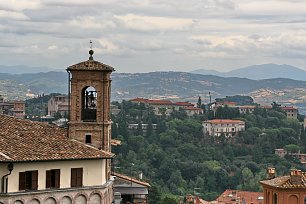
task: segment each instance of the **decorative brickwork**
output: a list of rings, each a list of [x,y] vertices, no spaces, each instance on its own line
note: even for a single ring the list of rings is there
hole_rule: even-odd
[[[70,94],[70,121],[68,125],[68,137],[85,143],[86,135],[90,135],[91,139],[90,145],[94,146],[107,152],[111,152],[111,129],[110,106],[111,78],[110,80],[111,71],[114,71],[114,68],[94,60],[91,59],[66,68],[71,75],[70,84],[71,91]],[[83,91],[92,86],[96,95],[96,103],[94,109],[90,111],[95,113],[95,115],[90,117],[91,120],[84,120],[84,104],[88,96],[86,92]],[[110,161],[107,161],[107,174],[110,178]]]

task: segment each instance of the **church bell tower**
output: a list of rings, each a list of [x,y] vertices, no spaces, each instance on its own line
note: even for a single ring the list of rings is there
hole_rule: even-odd
[[[69,113],[68,134],[69,138],[78,140],[79,141],[96,147],[105,151],[111,152],[111,129],[110,106],[111,82],[110,74],[116,70],[112,67],[94,60],[93,57],[94,52],[91,48],[89,52],[90,55],[89,60],[81,62],[77,64],[68,67],[67,71],[69,75],[69,105],[70,103]]]

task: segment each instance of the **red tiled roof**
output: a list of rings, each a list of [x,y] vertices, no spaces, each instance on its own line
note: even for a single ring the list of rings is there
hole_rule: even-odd
[[[215,200],[210,203],[225,204],[230,204],[243,203],[243,200],[246,204],[247,203],[259,204],[263,202],[263,193],[261,192],[253,192],[247,191],[231,190],[229,189],[225,191]],[[259,198],[261,199],[258,199]]]
[[[193,107],[187,107],[183,109],[186,110],[197,110],[202,111],[202,109],[201,108]]]
[[[67,70],[72,71],[84,70],[93,71],[115,71],[115,69],[114,68],[110,66],[94,60],[88,60],[86,61],[85,61],[72,65],[67,68]]]
[[[134,178],[121,174],[114,172],[111,174],[117,177],[128,181],[133,181],[131,182],[137,183],[141,185],[148,186],[146,187],[151,187],[149,183],[143,181],[137,180],[139,179]]]
[[[140,102],[144,103],[148,101],[148,99],[140,98],[133,98],[135,99],[130,99],[130,101],[135,102]]]
[[[179,106],[195,106],[189,102],[175,102],[174,105]]]
[[[297,108],[293,107],[288,107],[284,106],[286,107],[281,107],[282,110],[297,110]]]
[[[256,106],[239,106],[239,109],[252,109],[256,108]]]
[[[10,161],[14,162],[33,161],[69,160],[88,159],[95,159],[110,158],[114,157],[114,154],[100,150],[67,137],[67,130],[65,129],[43,123],[19,119],[9,116],[0,114],[0,162],[6,162]]]
[[[121,145],[121,141],[116,139],[111,139],[111,145],[116,146]]]
[[[306,189],[306,172],[302,172],[302,182],[299,184],[295,184],[291,182],[290,177],[289,175],[285,176],[282,176],[267,180],[260,181],[261,184],[274,187],[285,189],[300,188]]]
[[[169,100],[148,100],[147,102],[148,104],[161,105],[173,105],[173,102]]]
[[[233,124],[244,123],[244,121],[238,120],[222,119],[216,119],[212,120],[205,121],[203,122],[208,122],[214,124]]]

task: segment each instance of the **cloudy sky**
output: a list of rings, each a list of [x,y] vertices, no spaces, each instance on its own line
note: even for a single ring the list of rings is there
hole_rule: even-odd
[[[113,66],[119,72],[140,72],[173,70],[182,71],[189,71],[200,68],[226,71],[250,65],[267,63],[288,64],[296,66],[306,70],[306,0],[301,0],[0,0],[0,65],[16,65],[41,66],[63,69],[70,65],[88,59],[89,41],[92,40],[95,53],[94,59]]]

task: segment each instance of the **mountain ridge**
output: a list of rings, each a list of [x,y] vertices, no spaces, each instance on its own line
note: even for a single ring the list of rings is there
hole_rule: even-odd
[[[223,77],[211,75],[206,75],[194,74],[186,72],[172,72],[129,73],[112,73],[112,100],[126,100],[137,97],[152,98],[164,98],[194,101],[200,96],[206,103],[209,99],[209,92],[213,98],[239,94],[242,95],[250,95],[258,102],[265,99],[268,104],[274,101],[290,101],[290,103],[297,102],[304,103],[306,98],[306,81],[300,81],[291,79],[281,78],[258,80],[253,80],[245,78],[233,77]],[[68,77],[66,72],[48,72],[47,73],[25,74],[12,75],[10,74],[0,74],[0,95],[4,95],[7,99],[18,100],[24,100],[29,90],[37,95],[42,93],[47,94],[57,92],[67,94],[68,86]]]
[[[218,76],[225,77],[234,77],[234,76],[243,78],[247,78],[257,80],[263,79],[280,78],[287,78],[297,80],[301,80],[305,81],[306,79],[306,71],[300,68],[285,64],[280,65],[271,63],[269,64],[254,65],[241,68],[232,70],[227,72],[220,72],[215,70],[199,69],[189,72],[191,73],[200,74],[204,75],[211,74]]]

